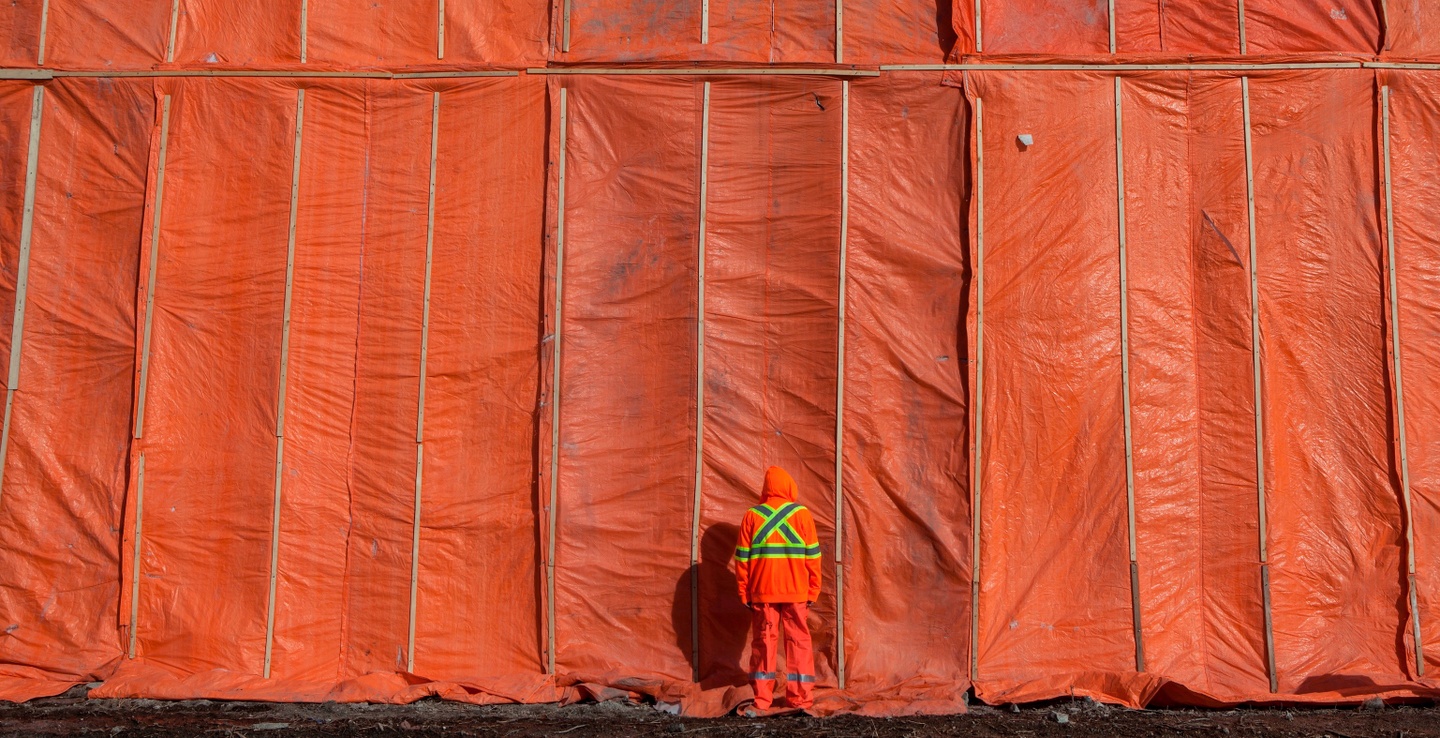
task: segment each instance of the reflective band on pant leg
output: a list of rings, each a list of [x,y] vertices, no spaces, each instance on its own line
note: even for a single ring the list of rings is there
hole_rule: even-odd
[[[767,603],[758,603],[753,608],[752,627],[753,631],[752,648],[750,667],[751,683],[754,690],[754,704],[757,709],[764,710],[771,708],[774,692],[774,683],[776,676],[776,654],[780,628],[780,611],[775,605]]]
[[[779,606],[785,640],[787,680],[786,684],[787,702],[791,708],[809,708],[813,703],[813,692],[815,687],[813,644],[807,621],[808,609],[804,603],[790,603]]]

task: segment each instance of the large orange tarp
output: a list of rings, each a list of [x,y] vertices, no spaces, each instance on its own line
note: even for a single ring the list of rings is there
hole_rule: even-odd
[[[401,0],[17,0],[0,8],[0,61],[11,80],[0,84],[0,355],[8,412],[0,442],[0,699],[28,699],[103,680],[93,696],[406,702],[432,695],[478,703],[645,697],[694,716],[718,715],[745,702],[748,619],[729,568],[738,524],[770,463],[787,467],[818,522],[826,587],[814,610],[819,712],[963,712],[968,693],[991,703],[1086,695],[1116,703],[1342,702],[1439,694],[1440,506],[1433,396],[1440,87],[1427,69],[1023,69],[1066,60],[1299,62],[1433,57],[1434,12],[1410,0],[1289,3],[1125,0],[1109,3],[1068,0],[980,3],[981,55],[971,0],[864,0],[812,3]],[[847,68],[805,74],[654,72],[652,66],[834,65],[840,49]],[[881,70],[949,59],[1017,64],[1015,69]],[[627,67],[545,75],[501,70],[573,63]]]
[[[1250,265],[1242,81],[1229,76],[1168,74],[1123,81],[1120,89],[1125,128],[1131,384],[1139,603],[1148,669],[1137,671],[1128,560],[1114,89],[1109,75],[1048,76],[972,73],[966,89],[983,103],[985,169],[985,385],[982,435],[979,694],[987,700],[1039,699],[1076,691],[1143,705],[1168,681],[1200,698],[1230,701],[1268,698],[1260,539],[1267,541],[1277,687],[1289,699],[1322,700],[1402,688],[1408,679],[1399,646],[1403,523],[1388,447],[1388,414],[1372,120],[1342,112],[1372,109],[1373,74],[1359,70],[1258,75],[1250,80],[1256,262]],[[1250,271],[1256,270],[1266,526],[1259,526]]]
[[[1405,604],[1405,656],[1410,676],[1422,676],[1432,686],[1440,683],[1440,571],[1435,553],[1440,542],[1440,440],[1434,420],[1440,409],[1434,389],[1434,371],[1440,362],[1433,339],[1440,317],[1434,308],[1436,291],[1440,288],[1440,241],[1436,237],[1436,210],[1428,205],[1439,196],[1432,173],[1440,163],[1434,143],[1440,140],[1440,87],[1431,74],[1386,72],[1379,79],[1389,90],[1389,144],[1393,207],[1393,233],[1395,292],[1386,292],[1397,308],[1398,344],[1389,341],[1391,387],[1398,381],[1393,371],[1398,357],[1399,383],[1404,400],[1408,479],[1411,507],[1415,598]],[[1424,664],[1416,664],[1415,630],[1418,621]]]
[[[19,699],[62,691],[70,684],[102,677],[121,654],[117,622],[120,559],[119,532],[124,495],[135,351],[135,288],[153,104],[149,85],[75,80],[46,87],[41,106],[33,238],[30,245],[18,384],[6,386],[13,394],[0,483],[0,669],[0,699]],[[0,134],[4,141],[4,231],[0,238],[0,326],[6,367],[17,348],[11,341],[20,265],[21,212],[35,88],[11,84],[0,89]]]

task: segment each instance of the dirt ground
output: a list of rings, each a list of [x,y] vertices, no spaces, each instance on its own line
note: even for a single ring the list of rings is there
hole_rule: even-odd
[[[1392,706],[1352,709],[1122,710],[1083,700],[1017,708],[975,707],[967,716],[878,719],[847,717],[821,719],[799,716],[753,719],[734,717],[706,721],[675,717],[648,706],[614,702],[560,707],[551,705],[477,707],[429,700],[407,706],[322,704],[310,705],[204,701],[89,700],[78,689],[64,696],[24,704],[0,703],[0,736],[255,736],[402,736],[412,738],[463,736],[517,738],[564,735],[569,738],[694,735],[703,738],[897,738],[913,736],[974,736],[978,738],[1064,738],[1176,736],[1199,738],[1311,737],[1316,738],[1440,738],[1440,706]]]

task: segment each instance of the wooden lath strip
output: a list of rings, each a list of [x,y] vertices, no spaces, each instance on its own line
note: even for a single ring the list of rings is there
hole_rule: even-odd
[[[1250,289],[1253,395],[1254,406],[1259,536],[1259,558],[1261,567],[1267,665],[1271,693],[1278,691],[1273,632],[1268,551],[1268,534],[1264,442],[1264,405],[1258,276],[1258,271],[1252,136],[1249,77],[1241,77],[1248,223],[1249,257],[1248,266]]]
[[[1412,494],[1408,461],[1408,442],[1402,366],[1402,351],[1393,212],[1392,150],[1390,118],[1390,86],[1381,87],[1382,104],[1383,186],[1384,184],[1388,291],[1391,331],[1392,355],[1402,498],[1404,504],[1407,565],[1408,597],[1411,611],[1417,676],[1424,677],[1425,662],[1420,610],[1418,601]]]
[[[567,90],[562,86],[559,91],[559,127],[558,176],[554,318],[552,346],[551,433],[549,497],[547,511],[546,602],[547,614],[547,673],[554,674],[556,665],[555,578],[558,484],[560,445],[560,391],[563,321],[564,232],[568,123]]]
[[[1132,618],[1136,668],[1141,673],[1146,671],[1139,582],[1134,469],[1129,331],[1128,326],[1128,267],[1122,90],[1121,77],[1114,79],[1115,137],[1117,192],[1118,252],[1118,265],[1120,288],[1120,320],[1123,416],[1129,567],[1132,602]]]
[[[263,676],[270,679],[272,661],[278,575],[285,435],[284,435],[290,343],[298,205],[303,139],[305,92],[304,88],[297,90],[296,116],[287,253],[276,425],[276,452],[273,499],[265,650]]]
[[[155,190],[146,283],[146,302],[138,383],[136,417],[133,435],[134,440],[143,439],[154,309],[154,298],[157,280],[160,227],[163,209],[165,173],[168,153],[168,141],[172,102],[170,94],[162,98],[162,110]],[[133,659],[137,653],[139,603],[143,540],[143,526],[145,483],[145,455],[142,450],[137,465],[135,517],[132,540],[132,578],[127,657]]]
[[[439,0],[438,14],[437,43],[437,60],[443,60],[445,56],[446,26],[445,22],[446,4],[446,0]]]
[[[178,25],[180,5],[180,0],[172,0],[169,32],[165,56],[166,63],[173,63],[175,56],[178,32]]]
[[[703,85],[703,91],[699,180],[699,205],[697,275],[697,349],[695,459],[692,517],[690,569],[692,638],[692,664],[694,680],[700,682],[700,615],[699,594],[701,515],[704,459],[706,288],[706,250],[708,211],[708,175],[712,82],[706,81]]]
[[[984,172],[983,99],[976,97],[974,108],[976,166],[974,184],[976,215],[976,269],[975,274],[976,296],[975,383],[973,406],[971,509],[972,536],[971,617],[970,650],[970,675],[972,683],[978,681],[979,611],[981,568],[982,497],[981,474],[983,426],[984,368]]]
[[[834,490],[835,504],[836,647],[838,688],[846,687],[846,660],[844,618],[844,489],[843,476],[847,286],[849,208],[850,81],[842,80],[842,125],[840,167],[841,200],[839,242],[837,360]]]
[[[440,92],[432,92],[432,119],[430,148],[427,219],[422,311],[416,441],[416,468],[413,498],[411,571],[410,579],[407,648],[407,671],[414,672],[421,532],[422,492],[425,410],[428,373],[428,348],[430,327],[432,274],[434,247],[437,167],[439,136]]]
[[[47,42],[50,0],[43,0],[41,10],[38,39],[37,66],[44,66]]]

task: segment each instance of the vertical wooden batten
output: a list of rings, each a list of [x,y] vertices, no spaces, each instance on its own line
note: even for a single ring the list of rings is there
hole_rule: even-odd
[[[984,375],[984,173],[983,100],[977,96],[974,103],[975,147],[976,170],[974,177],[976,220],[976,269],[975,274],[976,296],[975,370],[973,418],[971,508],[972,547],[970,661],[970,677],[972,682],[978,681],[979,610],[981,566],[982,497],[981,474],[983,426]]]
[[[169,31],[165,55],[165,62],[172,63],[175,57],[178,32],[178,27],[180,4],[180,0],[172,0]]]
[[[547,673],[554,675],[556,668],[556,645],[555,566],[557,523],[558,481],[560,448],[560,392],[563,321],[564,232],[568,124],[567,89],[562,86],[559,91],[558,176],[554,305],[554,323],[552,339],[551,436],[550,461],[550,478],[547,514],[546,570],[547,650],[546,657]]]
[[[280,528],[282,503],[286,405],[291,329],[295,257],[304,127],[305,89],[297,90],[296,113],[286,268],[276,424],[276,451],[270,551],[269,586],[267,604],[265,649],[263,675],[265,679],[270,679],[272,663],[279,559]]]
[[[1392,349],[1391,354],[1394,379],[1398,449],[1402,498],[1404,504],[1405,522],[1408,601],[1411,613],[1417,677],[1425,677],[1424,643],[1421,628],[1421,614],[1418,599],[1412,494],[1408,460],[1408,443],[1404,386],[1403,382],[1398,285],[1394,236],[1392,164],[1390,122],[1390,86],[1382,86],[1382,131],[1384,196],[1385,200],[1386,260]]]
[[[411,569],[410,576],[407,644],[406,648],[407,671],[414,673],[422,514],[425,409],[428,372],[428,350],[431,308],[431,293],[435,227],[437,166],[439,136],[440,92],[432,92],[432,121],[430,143],[427,218],[422,307],[422,319],[418,381],[415,483],[413,493]]]
[[[701,514],[703,483],[705,394],[705,369],[706,251],[708,208],[708,172],[712,82],[706,81],[703,85],[699,187],[699,215],[697,245],[697,320],[696,429],[694,483],[692,506],[690,572],[693,676],[696,683],[701,680],[700,663],[700,612],[699,597]]]
[[[437,59],[442,61],[445,57],[446,27],[445,17],[446,11],[446,0],[439,0],[438,4],[437,19],[438,24],[437,31]]]
[[[1114,83],[1118,242],[1118,259],[1120,302],[1120,319],[1124,453],[1126,476],[1127,531],[1136,670],[1142,673],[1146,671],[1139,583],[1134,469],[1129,329],[1128,324],[1128,264],[1122,90],[1122,79],[1116,76]]]
[[[308,10],[309,0],[301,0],[301,6],[299,32],[300,39],[299,58],[300,62],[304,64],[308,62]]]
[[[1268,549],[1268,533],[1264,441],[1264,405],[1258,276],[1258,271],[1253,152],[1249,77],[1241,77],[1244,137],[1249,255],[1248,270],[1250,293],[1252,367],[1256,454],[1258,519],[1259,525],[1259,556],[1261,572],[1267,666],[1271,693],[1279,692],[1275,658]]]
[[[136,441],[143,439],[153,328],[153,320],[158,267],[159,241],[162,219],[172,97],[167,94],[162,98],[162,111],[156,171],[156,180],[147,267],[145,309],[141,343],[141,358],[138,370],[136,416],[132,437]],[[132,538],[132,573],[127,656],[132,659],[136,656],[138,636],[138,620],[141,565],[142,561],[146,455],[141,450],[137,464],[135,517]]]
[[[44,66],[47,43],[50,0],[42,0],[40,21],[39,26],[37,50],[37,66]]]
[[[842,80],[841,185],[840,229],[839,238],[837,369],[834,488],[835,504],[836,641],[837,675],[839,688],[843,690],[846,685],[846,659],[844,617],[844,479],[843,475],[847,286],[849,206],[850,80]]]

